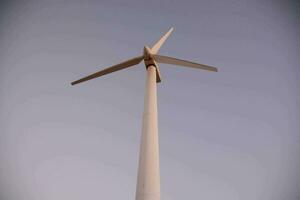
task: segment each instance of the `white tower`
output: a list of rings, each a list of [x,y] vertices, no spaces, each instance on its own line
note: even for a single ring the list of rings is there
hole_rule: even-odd
[[[158,140],[157,105],[156,80],[156,69],[154,65],[149,65],[147,68],[147,72],[146,89],[144,103],[143,124],[142,131],[142,135],[140,147],[140,152],[138,174],[136,194],[136,200],[160,200],[160,182],[159,159],[159,147]]]

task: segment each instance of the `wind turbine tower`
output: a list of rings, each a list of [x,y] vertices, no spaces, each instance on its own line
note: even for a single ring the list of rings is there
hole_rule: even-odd
[[[151,49],[147,46],[144,47],[143,55],[131,59],[116,65],[109,67],[80,79],[70,83],[73,85],[99,77],[123,69],[139,64],[143,59],[144,61],[147,73],[144,104],[143,120],[141,141],[140,146],[139,165],[138,169],[136,193],[136,200],[160,200],[160,180],[159,157],[158,129],[157,114],[157,89],[156,85],[161,82],[161,77],[158,64],[159,63],[169,64],[206,70],[214,72],[217,72],[217,68],[210,66],[196,63],[179,59],[157,54],[160,48],[172,32],[174,28],[171,28],[165,35],[161,37],[155,45]]]

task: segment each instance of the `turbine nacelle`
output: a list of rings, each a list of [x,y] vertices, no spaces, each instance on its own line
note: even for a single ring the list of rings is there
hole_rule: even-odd
[[[143,50],[144,59],[146,60],[150,59],[152,54],[151,50],[148,46],[144,46],[144,52]]]
[[[156,80],[158,83],[161,82],[161,78],[160,71],[158,65],[155,61],[151,50],[148,46],[144,46],[144,52],[143,57],[144,55],[144,61],[146,68],[146,69],[150,66],[154,66],[156,69]]]

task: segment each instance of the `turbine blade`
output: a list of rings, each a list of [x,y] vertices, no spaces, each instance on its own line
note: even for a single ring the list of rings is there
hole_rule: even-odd
[[[170,35],[174,29],[175,28],[171,28],[170,30],[169,28],[169,31],[157,41],[157,43],[151,48],[151,52],[154,54],[156,54],[159,50],[160,48],[166,40]]]
[[[153,55],[155,61],[157,61],[159,63],[171,64],[176,65],[188,67],[199,69],[201,69],[211,71],[217,72],[218,70],[217,68],[210,66],[202,64],[200,64],[192,62],[179,59],[166,56],[155,54],[157,55]]]
[[[139,56],[118,64],[107,68],[103,70],[97,72],[85,77],[75,81],[70,84],[73,85],[86,81],[102,76],[113,72],[127,68],[138,64],[142,61],[143,57],[144,56]]]

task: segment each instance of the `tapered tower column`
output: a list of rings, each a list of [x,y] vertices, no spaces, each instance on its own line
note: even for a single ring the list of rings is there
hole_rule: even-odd
[[[156,79],[156,66],[150,65],[147,69],[146,94],[145,94],[143,120],[142,135],[140,147],[139,165],[138,172],[138,176],[136,194],[136,200],[160,200],[160,187],[159,152],[158,136],[157,115],[157,102]]]

